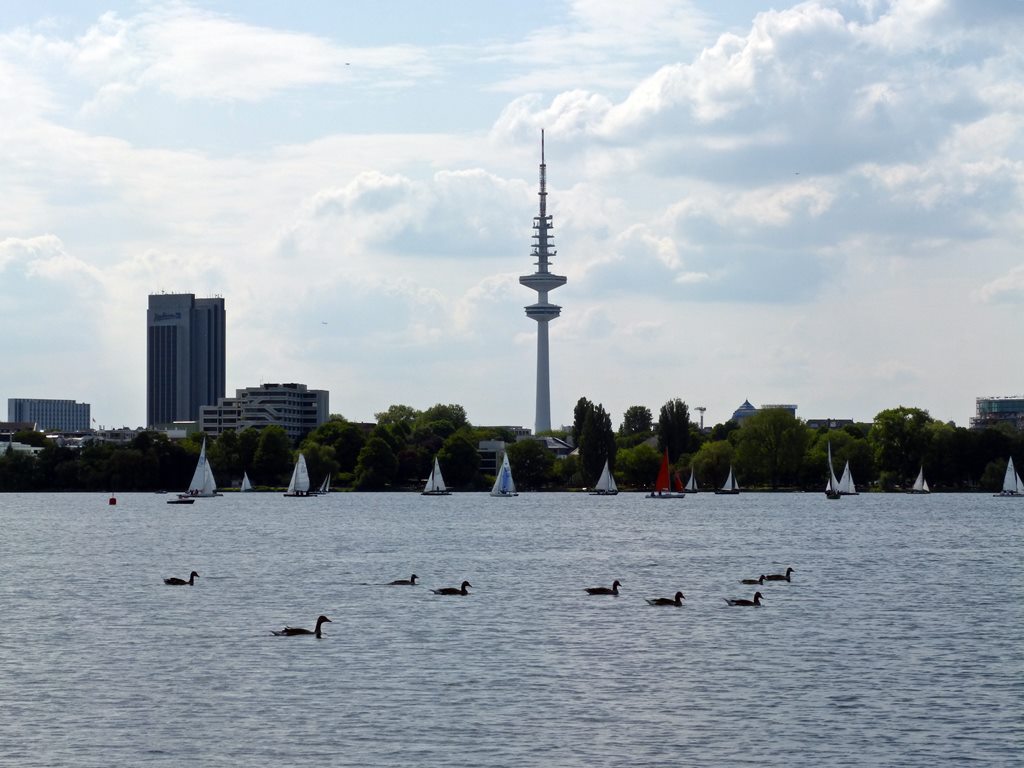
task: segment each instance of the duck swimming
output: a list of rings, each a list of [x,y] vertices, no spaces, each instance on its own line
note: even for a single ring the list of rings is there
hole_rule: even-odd
[[[402,579],[391,581],[388,585],[415,585],[418,578],[416,574],[412,574],[409,579]]]
[[[163,579],[166,585],[186,585],[193,586],[195,578],[199,577],[199,573],[192,571],[188,580],[172,577]]]
[[[649,605],[656,606],[672,606],[681,607],[682,601],[685,597],[682,592],[676,592],[675,597],[673,598],[664,598],[664,597],[649,599],[651,598],[644,598]]]
[[[773,574],[764,576],[765,581],[784,581],[789,582],[791,581],[790,574],[796,570],[789,566],[784,574]]]
[[[271,633],[276,636],[286,636],[309,635],[313,635],[318,638],[322,637],[321,627],[323,623],[332,623],[330,619],[324,615],[320,615],[317,620],[315,630],[311,630],[302,628],[286,626],[281,630],[277,631],[271,630]]]
[[[448,587],[430,590],[435,594],[440,595],[459,595],[464,596],[468,595],[467,587],[474,586],[467,581],[463,581],[460,588]]]
[[[610,595],[617,596],[619,595],[618,588],[621,584],[620,580],[615,580],[613,583],[611,588],[605,587],[597,587],[585,588],[586,592],[591,595]]]
[[[762,593],[758,591],[755,594],[753,600],[741,599],[736,599],[722,598],[731,606],[760,606],[762,602],[760,602],[763,597]]]
[[[740,583],[748,585],[762,585],[766,577],[763,573],[758,579],[741,579]]]

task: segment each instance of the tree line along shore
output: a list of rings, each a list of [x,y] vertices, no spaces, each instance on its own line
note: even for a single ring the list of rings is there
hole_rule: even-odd
[[[621,490],[650,490],[666,450],[672,467],[685,481],[692,471],[703,491],[721,486],[731,468],[745,489],[821,491],[828,476],[828,450],[838,474],[848,461],[859,490],[899,491],[908,488],[922,468],[933,491],[999,490],[1009,456],[1024,460],[1024,433],[1004,427],[975,430],[935,420],[923,409],[901,406],[880,411],[871,423],[856,423],[837,429],[812,429],[785,409],[762,409],[738,424],[732,420],[703,431],[691,422],[687,404],[678,398],[666,402],[655,416],[647,406],[628,407],[617,429],[603,406],[582,396],[575,406],[572,428],[545,433],[579,449],[560,459],[538,439],[516,439],[508,428],[472,426],[460,404],[438,404],[424,410],[397,404],[376,415],[376,425],[359,425],[337,414],[295,444],[279,426],[225,433],[216,439],[195,432],[182,441],[171,441],[162,432],[146,431],[127,444],[92,442],[80,448],[64,448],[37,432],[18,432],[12,439],[43,449],[36,454],[8,450],[0,459],[0,491],[135,491],[184,490],[191,476],[204,438],[207,442],[207,456],[222,489],[237,487],[246,472],[257,489],[285,486],[300,451],[315,482],[329,475],[335,490],[386,491],[419,490],[437,455],[447,484],[456,491],[488,490],[494,478],[481,472],[480,441],[503,439],[519,490],[583,490],[593,485],[607,459]]]

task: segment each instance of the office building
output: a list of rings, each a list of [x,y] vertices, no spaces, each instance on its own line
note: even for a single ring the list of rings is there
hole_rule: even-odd
[[[970,419],[971,429],[983,429],[1003,425],[1007,425],[1018,431],[1024,431],[1024,397],[1018,396],[1008,397],[976,397],[976,416]]]
[[[240,431],[251,427],[258,429],[274,424],[283,427],[291,439],[296,442],[329,419],[329,393],[325,390],[309,390],[305,384],[289,383],[269,383],[254,387],[237,389],[235,397],[220,397],[216,405],[206,405],[200,408],[199,427],[205,433],[215,437],[227,431]]]
[[[147,425],[153,427],[167,426],[176,421],[196,421],[202,406],[215,404],[225,393],[225,333],[226,315],[223,297],[197,299],[193,294],[150,294],[147,315]]]
[[[35,422],[42,431],[73,432],[85,431],[90,428],[90,405],[72,400],[38,399],[28,398],[8,398],[8,421]]]

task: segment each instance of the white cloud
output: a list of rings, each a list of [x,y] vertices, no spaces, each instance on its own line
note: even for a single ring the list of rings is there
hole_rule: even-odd
[[[961,420],[977,392],[1019,373],[987,348],[1022,295],[1019,236],[1024,226],[1024,62],[1016,44],[1024,22],[989,4],[807,2],[756,15],[745,27],[701,17],[691,4],[643,2],[623,16],[618,4],[596,0],[559,6],[517,39],[491,29],[478,45],[368,38],[337,26],[312,34],[289,31],[265,14],[225,16],[182,4],[146,4],[141,12],[90,19],[62,37],[60,25],[0,33],[0,234],[0,323],[42,299],[74,310],[84,294],[103,308],[95,326],[78,325],[75,340],[100,368],[134,370],[122,383],[95,383],[94,394],[68,393],[133,422],[144,409],[136,374],[144,364],[139,325],[146,294],[164,289],[227,296],[231,339],[229,388],[281,376],[332,389],[333,410],[364,418],[396,401],[463,401],[478,422],[530,421],[535,328],[522,312],[532,296],[517,280],[530,269],[530,226],[537,204],[538,130],[547,129],[549,209],[555,216],[556,270],[570,281],[551,298],[565,308],[552,328],[554,407],[566,412],[583,392],[618,413],[638,401],[655,407],[673,395],[709,405],[708,420],[726,417],[741,401],[800,401],[802,414],[870,416],[897,395]],[[12,341],[29,370],[33,355],[60,354],[60,332]],[[458,131],[422,131],[425,110],[449,108],[458,93]],[[382,81],[417,84],[398,97],[358,88]],[[308,122],[301,136],[285,140],[265,124]],[[951,345],[967,348],[965,364],[950,373],[942,363]],[[342,91],[345,105],[318,123],[315,108]],[[248,138],[243,147],[210,140],[226,129]],[[354,49],[361,58],[358,74],[343,66]],[[371,129],[390,110],[392,133]],[[595,371],[596,357],[623,362]],[[732,32],[705,39],[712,24]],[[642,381],[621,374],[643,365]],[[497,406],[495,381],[509,385]],[[366,118],[356,134],[347,115]]]
[[[975,292],[974,297],[983,303],[1012,303],[1017,304],[1024,303],[1024,263],[1011,269],[1008,273],[997,278],[984,285]]]

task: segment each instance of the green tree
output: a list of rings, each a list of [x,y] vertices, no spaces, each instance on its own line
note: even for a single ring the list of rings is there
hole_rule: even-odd
[[[398,468],[398,461],[388,442],[376,435],[368,439],[359,454],[356,469],[356,476],[355,485],[358,490],[381,490],[389,486],[393,481]]]
[[[332,485],[339,470],[339,465],[335,458],[334,448],[328,445],[323,445],[307,439],[303,443],[301,450],[305,457],[312,486],[318,488],[324,479],[330,477]]]
[[[261,430],[253,463],[254,476],[258,478],[261,484],[272,485],[285,485],[292,471],[294,462],[291,441],[283,427],[276,425],[269,425]]]
[[[219,482],[223,485],[240,482],[244,468],[241,462],[239,446],[239,437],[237,432],[231,430],[225,432],[208,445],[207,455],[211,466]]]
[[[809,440],[808,430],[790,411],[783,409],[762,409],[749,417],[738,434],[735,459],[747,477],[746,484],[765,483],[777,489],[781,484],[794,485],[798,483],[803,459]]]
[[[159,473],[159,467],[154,461],[148,460],[143,452],[133,448],[122,447],[110,455],[108,466],[112,490],[138,490],[152,488],[156,483]]]
[[[657,429],[659,449],[663,451],[667,449],[669,454],[669,460],[674,464],[683,453],[687,452],[689,441],[690,425],[688,407],[681,399],[675,398],[665,403],[660,410]]]
[[[594,404],[585,397],[580,397],[577,402],[574,408],[574,420],[572,430],[572,442],[574,446],[579,446],[582,432],[587,414],[591,412]]]
[[[33,430],[19,430],[13,434],[13,441],[35,447],[44,447],[50,443],[44,433]]]
[[[596,482],[607,460],[612,470],[615,469],[617,446],[610,416],[600,403],[596,405],[591,404],[585,414],[578,444],[583,473],[589,486]]]
[[[447,484],[455,488],[466,487],[472,483],[479,473],[480,456],[475,443],[468,437],[469,429],[463,429],[446,439],[437,456],[442,472]]]
[[[334,452],[334,459],[338,464],[338,471],[347,473],[355,470],[359,453],[365,443],[366,437],[365,433],[356,425],[339,418],[333,418],[312,431],[307,438],[305,442],[313,442],[332,448]]]
[[[616,477],[619,485],[637,488],[653,487],[656,478],[661,464],[662,454],[653,447],[646,444],[640,444],[630,448],[625,448],[618,451],[616,465]]]
[[[547,448],[538,441],[533,439],[526,439],[507,445],[506,450],[517,489],[524,490],[534,490],[542,488],[548,485],[552,476],[555,457]]]
[[[883,475],[883,484],[887,486],[907,484],[917,475],[920,462],[927,449],[928,432],[926,427],[932,420],[926,410],[901,406],[878,412],[868,435],[868,439],[873,449],[876,466]]]
[[[705,442],[693,457],[692,464],[698,476],[706,483],[715,487],[720,487],[725,483],[729,470],[734,458],[734,448],[728,440]]]
[[[639,405],[632,405],[624,413],[622,422],[617,433],[623,437],[628,437],[636,435],[651,435],[653,424],[652,412],[648,407]]]
[[[425,410],[417,418],[415,423],[419,426],[437,422],[448,422],[450,430],[444,437],[448,437],[452,433],[469,425],[467,415],[463,406],[456,404],[443,404],[439,403]]]
[[[374,414],[376,422],[380,426],[388,427],[397,424],[404,424],[411,427],[419,416],[421,412],[411,406],[396,404],[391,406],[385,411]]]
[[[249,472],[250,476],[250,482],[254,480],[255,469],[254,471],[256,453],[258,449],[260,437],[260,430],[249,426],[238,434],[238,445],[239,465],[243,472]]]
[[[587,482],[583,474],[580,461],[579,456],[574,454],[555,461],[553,467],[553,478],[555,483],[562,488],[581,488],[586,486]]]

